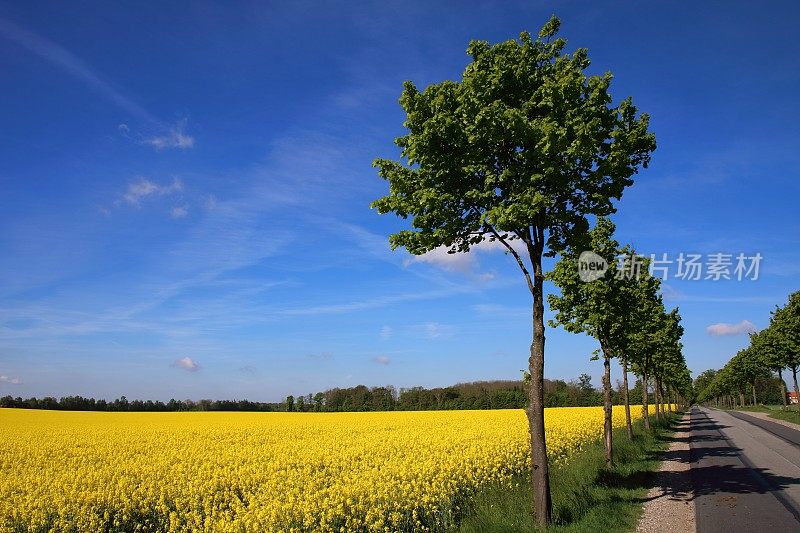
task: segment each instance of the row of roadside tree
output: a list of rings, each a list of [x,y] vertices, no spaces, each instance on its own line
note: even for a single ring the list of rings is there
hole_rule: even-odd
[[[721,370],[710,374],[698,392],[698,401],[708,405],[733,408],[749,403],[756,405],[758,401],[756,392],[758,383],[775,372],[778,374],[778,384],[784,408],[788,408],[786,383],[782,377],[787,370],[792,380],[795,398],[800,398],[800,391],[797,374],[800,367],[800,290],[789,296],[788,303],[772,311],[769,326],[761,331],[751,334],[749,345],[735,354]],[[796,406],[800,410],[800,402]]]
[[[600,217],[589,232],[580,255],[576,247],[568,247],[560,253],[560,259],[548,276],[561,293],[549,295],[548,301],[556,316],[549,324],[554,327],[561,326],[568,332],[587,334],[597,340],[599,346],[593,357],[602,359],[604,366],[603,381],[605,463],[610,467],[613,463],[612,422],[613,391],[611,385],[611,366],[613,358],[618,360],[623,377],[623,394],[628,435],[633,438],[628,389],[628,372],[632,371],[646,387],[642,389],[641,403],[645,428],[650,429],[648,390],[652,388],[657,418],[664,418],[664,409],[671,410],[674,404],[685,404],[692,399],[692,380],[682,352],[681,340],[683,329],[678,309],[666,310],[661,293],[661,280],[650,275],[648,260],[636,254],[631,245],[621,246],[614,238],[615,226],[608,218]],[[586,270],[587,250],[606,261],[604,271],[594,279],[581,276],[581,269]]]

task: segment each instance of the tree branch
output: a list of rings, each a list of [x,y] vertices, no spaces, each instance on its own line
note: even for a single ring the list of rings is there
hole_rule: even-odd
[[[484,222],[485,226],[494,236],[498,240],[504,245],[516,260],[524,275],[531,294],[534,294],[534,285],[530,274],[521,257],[515,249],[502,237],[498,233],[493,226]]]

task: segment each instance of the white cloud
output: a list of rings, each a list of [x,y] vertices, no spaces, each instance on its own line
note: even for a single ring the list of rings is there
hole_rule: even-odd
[[[185,205],[177,206],[173,207],[170,212],[171,218],[176,219],[185,218],[188,214],[188,204],[183,204]]]
[[[751,322],[747,320],[742,320],[741,322],[734,324],[724,323],[720,323],[709,325],[706,329],[707,333],[712,336],[724,336],[753,333],[757,331],[756,326]]]
[[[388,356],[384,355],[380,355],[372,359],[374,362],[383,365],[387,365],[391,363],[391,359]]]
[[[392,337],[393,333],[393,328],[387,325],[388,326],[383,326],[380,331],[380,335],[381,339],[388,339]]]
[[[145,139],[143,142],[153,147],[158,151],[169,148],[186,149],[194,147],[194,138],[186,133],[185,134],[186,121],[184,120],[173,126],[164,135],[158,135]]]
[[[427,263],[447,272],[458,272],[467,274],[478,274],[481,281],[489,281],[494,279],[494,274],[489,272],[485,273],[477,273],[479,265],[477,254],[484,253],[506,252],[507,248],[499,241],[484,240],[480,243],[471,246],[470,252],[462,253],[448,253],[449,248],[444,246],[436,248],[424,254],[409,257],[404,262],[405,266],[415,263]],[[524,258],[528,254],[524,249],[525,245],[519,240],[513,240],[512,245]]]
[[[685,294],[673,286],[666,283],[662,283],[660,289],[662,295],[665,300],[681,300],[685,298]]]
[[[127,203],[134,206],[139,207],[142,200],[152,196],[163,196],[182,191],[184,186],[181,181],[175,177],[170,185],[161,185],[144,177],[139,177],[136,181],[129,183],[128,188],[121,198]]]
[[[172,366],[186,370],[192,372],[199,370],[200,367],[199,364],[190,357],[187,356],[176,360],[173,362]]]
[[[474,253],[448,253],[448,248],[443,246],[420,255],[412,256],[405,260],[404,264],[409,265],[415,263],[427,263],[449,272],[471,273],[477,265],[477,261]]]
[[[0,375],[0,383],[6,383],[14,385],[22,384],[22,381],[18,378],[11,378],[5,375]]]

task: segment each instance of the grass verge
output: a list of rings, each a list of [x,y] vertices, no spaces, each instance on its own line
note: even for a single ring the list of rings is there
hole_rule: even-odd
[[[767,413],[772,418],[778,419],[794,423],[800,425],[800,411],[797,410],[797,405],[792,405],[785,409],[781,406],[773,406],[758,405],[756,406],[751,406],[737,407],[736,410],[750,412],[760,412]]]
[[[546,531],[563,532],[609,532],[634,530],[641,515],[643,502],[659,462],[659,454],[668,447],[673,424],[677,417],[673,416],[666,424],[654,424],[652,432],[645,432],[641,420],[634,425],[635,438],[630,440],[624,427],[615,431],[613,437],[615,466],[611,471],[605,468],[602,442],[594,443],[577,454],[565,465],[551,467],[551,487],[553,502],[554,524]],[[531,501],[532,488],[528,477],[519,476],[510,487],[502,485],[491,486],[476,494],[470,501],[458,530],[463,533],[502,533],[529,532],[535,530]]]

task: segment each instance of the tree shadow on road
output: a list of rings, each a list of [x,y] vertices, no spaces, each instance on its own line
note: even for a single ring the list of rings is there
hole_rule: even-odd
[[[624,476],[614,472],[605,472],[602,482],[629,488],[657,488],[659,493],[639,499],[643,502],[664,497],[686,501],[691,501],[703,496],[722,493],[744,494],[780,491],[800,483],[799,478],[778,475],[762,468],[752,468],[745,465],[740,458],[742,450],[732,445],[719,431],[729,426],[715,422],[704,415],[693,414],[690,422],[685,420],[674,423],[671,428],[681,433],[691,429],[694,434],[684,437],[668,435],[660,437],[669,444],[677,442],[694,444],[688,451],[685,447],[654,454],[652,458],[692,465],[691,470],[661,471],[654,476],[647,472],[633,472]],[[708,464],[708,458],[713,458],[712,464]]]

